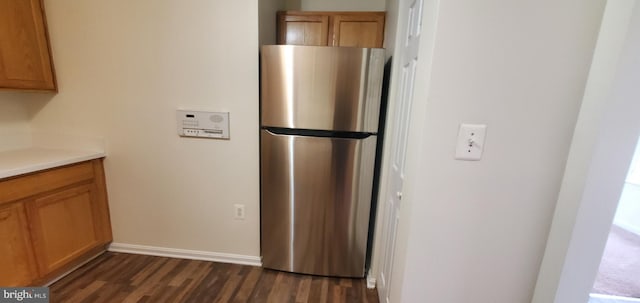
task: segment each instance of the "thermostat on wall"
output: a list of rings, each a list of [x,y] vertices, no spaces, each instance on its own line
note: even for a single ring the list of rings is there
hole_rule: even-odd
[[[177,129],[179,136],[188,137],[212,138],[225,139],[229,139],[229,112],[210,112],[200,111],[178,110],[176,111],[177,125]]]

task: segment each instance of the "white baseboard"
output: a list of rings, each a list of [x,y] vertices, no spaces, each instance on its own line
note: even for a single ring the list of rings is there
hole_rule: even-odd
[[[260,256],[252,256],[233,254],[203,251],[179,249],[160,247],[119,243],[113,243],[109,246],[108,251],[115,252],[138,254],[186,259],[209,261],[227,263],[255,266],[261,267],[262,265]]]
[[[614,224],[623,229],[636,235],[640,236],[640,228],[636,225],[638,224],[633,224],[623,221],[614,221]]]
[[[376,285],[376,279],[375,277],[371,275],[367,275],[366,280],[367,284],[367,288],[370,289],[374,289]]]

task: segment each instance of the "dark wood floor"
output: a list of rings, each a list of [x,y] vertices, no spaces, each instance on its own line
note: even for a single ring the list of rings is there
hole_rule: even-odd
[[[301,275],[268,270],[257,267],[201,261],[107,252],[50,286],[51,302],[71,303],[76,302],[152,302],[156,303],[171,302],[278,302],[378,302],[377,291],[367,289],[365,279],[340,279]]]

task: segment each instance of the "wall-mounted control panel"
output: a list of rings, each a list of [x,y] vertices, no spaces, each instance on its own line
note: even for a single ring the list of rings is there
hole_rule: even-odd
[[[201,111],[177,110],[176,112],[178,136],[187,137],[212,138],[221,139],[229,139],[229,112],[209,112]]]

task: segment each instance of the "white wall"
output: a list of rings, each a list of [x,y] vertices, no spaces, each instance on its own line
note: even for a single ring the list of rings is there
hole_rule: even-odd
[[[614,219],[614,224],[638,235],[640,235],[640,158],[640,140],[636,146],[633,158],[625,182],[616,211]]]
[[[618,226],[637,235],[640,235],[640,184],[630,183],[626,182],[620,195],[619,203],[616,212],[613,223]]]
[[[265,45],[276,44],[276,12],[280,10],[286,10],[286,0],[258,0],[259,10],[259,45]]]
[[[612,223],[638,235],[640,235],[640,212],[640,140],[636,146],[636,148],[627,175],[622,192],[620,195],[620,201],[616,210],[616,214]]]
[[[571,1],[441,0],[437,14],[426,9],[425,17],[437,15],[434,49],[421,47],[417,80],[432,78],[427,84],[418,84],[414,96],[405,188],[403,196],[402,224],[406,226],[399,235],[400,244],[405,237],[407,245],[396,250],[405,261],[400,292],[392,292],[393,302],[439,302],[443,303],[474,302],[525,303],[531,300],[560,184],[572,134],[580,104],[604,6],[604,1]],[[476,162],[453,160],[458,125],[463,122],[488,124],[483,160]]]
[[[385,11],[385,0],[300,0],[300,9],[307,11]]]
[[[0,91],[0,151],[21,148],[31,145],[29,118],[26,101],[23,99],[23,95],[29,93],[17,92]]]
[[[623,184],[640,132],[640,121],[637,117],[640,113],[640,90],[637,84],[640,79],[640,34],[640,7],[636,0],[620,0],[608,2],[588,84],[572,144],[558,201],[533,299],[533,303],[579,303],[586,302],[598,269]]]
[[[640,140],[639,140],[636,146],[634,154],[631,165],[630,165],[628,173],[627,172],[626,182],[638,185],[640,185]]]
[[[399,0],[387,0],[385,6],[384,10],[386,11],[385,21],[384,40],[384,44],[383,46],[385,49],[388,57],[393,55],[395,51],[396,38],[400,25],[398,24],[399,12]]]
[[[285,8],[288,10],[300,10],[301,8],[301,0],[285,0]]]
[[[95,137],[103,137],[107,147],[106,169],[114,242],[254,256],[259,256],[258,92],[258,4],[256,0],[228,1],[183,1],[173,0],[151,1],[95,1],[47,0],[45,4],[60,91],[49,102],[30,102],[31,125],[34,132]],[[175,111],[179,108],[230,112],[231,140],[187,139],[177,137]],[[246,221],[232,220],[234,202],[246,205]]]

